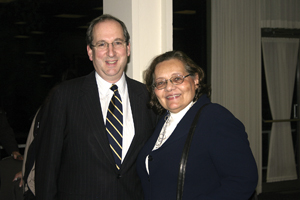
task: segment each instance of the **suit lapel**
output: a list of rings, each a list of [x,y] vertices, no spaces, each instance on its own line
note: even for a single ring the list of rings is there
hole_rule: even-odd
[[[105,125],[103,121],[103,117],[99,97],[98,89],[95,76],[95,72],[93,72],[87,76],[82,88],[82,105],[87,117],[94,135],[100,147],[104,153],[104,154],[111,163],[112,165],[116,165],[110,148],[109,145],[108,139],[106,134]]]
[[[142,97],[143,93],[137,86],[136,88],[135,82],[126,76],[126,79],[127,83],[130,102],[132,113],[134,123],[135,133],[134,137],[131,143],[130,147],[122,164],[121,169],[125,171],[127,169],[134,163],[139,150],[140,150],[142,145],[144,144],[144,140],[147,140],[146,135],[143,134],[143,127],[146,123],[142,121],[144,112],[145,111],[141,109],[141,104],[145,104],[146,103],[143,99]]]

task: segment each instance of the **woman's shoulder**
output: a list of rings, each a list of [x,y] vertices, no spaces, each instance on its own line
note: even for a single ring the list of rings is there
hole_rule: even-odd
[[[239,119],[237,119],[231,111],[225,107],[217,103],[210,103],[203,111],[203,118],[208,121],[220,123],[220,122],[224,123],[229,122],[234,122],[241,123]]]

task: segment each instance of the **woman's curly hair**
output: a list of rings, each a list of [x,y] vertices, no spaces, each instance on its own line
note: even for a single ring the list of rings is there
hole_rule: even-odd
[[[154,91],[155,90],[154,83],[156,78],[154,73],[157,65],[162,62],[165,61],[172,59],[176,59],[182,62],[185,67],[186,72],[190,74],[190,76],[194,78],[197,74],[198,76],[198,81],[199,83],[197,88],[195,92],[195,95],[193,101],[197,101],[202,94],[207,94],[209,97],[211,92],[210,87],[208,87],[203,81],[203,80],[205,76],[203,69],[198,66],[195,62],[184,53],[180,51],[169,51],[154,58],[154,59],[148,68],[144,72],[144,79],[148,92],[149,90],[150,96],[150,100],[148,104],[156,113],[160,115],[164,113],[165,109],[165,108],[162,107],[157,98]]]

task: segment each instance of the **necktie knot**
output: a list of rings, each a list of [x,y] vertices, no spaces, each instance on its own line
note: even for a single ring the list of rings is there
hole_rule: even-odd
[[[115,93],[117,90],[118,92],[118,86],[114,84],[109,88]]]

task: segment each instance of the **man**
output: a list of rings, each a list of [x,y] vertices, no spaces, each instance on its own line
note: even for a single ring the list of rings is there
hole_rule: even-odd
[[[44,200],[52,199],[73,200],[85,200],[100,199],[115,200],[119,199],[126,200],[142,199],[142,191],[140,181],[137,175],[135,163],[138,152],[152,133],[155,125],[155,115],[147,108],[148,94],[144,85],[127,77],[124,72],[130,52],[129,34],[123,22],[110,15],[102,15],[92,21],[87,31],[87,53],[96,71],[84,77],[65,82],[58,87],[47,104],[44,108],[40,124],[40,134],[36,136],[38,141],[35,178],[36,198]],[[111,98],[119,95],[122,103],[123,125],[121,147],[122,151],[119,153],[121,164],[118,164],[114,157],[116,154],[115,149],[110,141],[108,115],[112,108],[108,108],[112,101]],[[117,86],[115,93],[109,89],[113,84]]]

